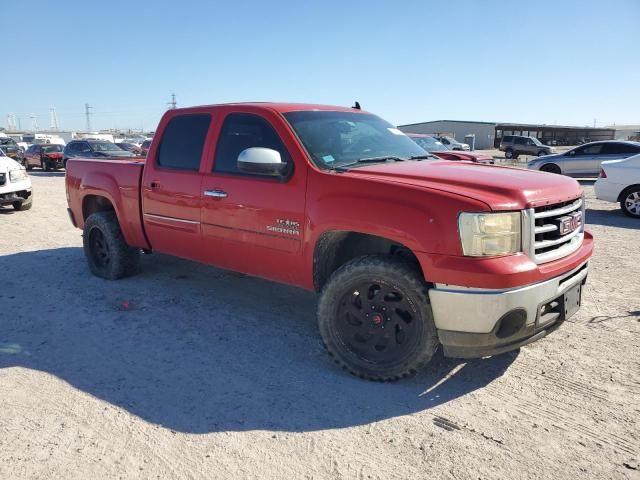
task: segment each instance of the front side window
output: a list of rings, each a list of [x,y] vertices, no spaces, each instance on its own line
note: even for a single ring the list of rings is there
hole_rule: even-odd
[[[270,124],[264,118],[251,114],[235,113],[227,116],[222,127],[216,150],[214,172],[242,174],[237,167],[238,156],[244,149],[255,147],[269,148],[279,152],[284,163],[291,162],[290,157],[280,137]]]
[[[372,158],[380,158],[392,156],[407,159],[413,156],[425,156],[427,152],[397,128],[380,118],[371,114],[351,112],[315,111],[286,112],[284,116],[291,126],[304,146],[311,159],[319,168],[330,169]]]
[[[210,114],[178,115],[170,120],[163,133],[156,156],[156,161],[159,166],[167,168],[185,170],[198,171],[211,118]]]

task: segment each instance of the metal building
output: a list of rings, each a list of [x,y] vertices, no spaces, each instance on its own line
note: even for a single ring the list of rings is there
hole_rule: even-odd
[[[456,139],[457,141],[464,142],[464,137],[471,134],[475,135],[475,149],[492,149],[494,143],[496,122],[461,121],[451,120],[438,120],[432,121],[398,126],[398,129],[406,133],[436,134],[443,135],[448,135]]]
[[[534,124],[506,123],[448,120],[431,121],[397,126],[400,130],[406,133],[415,133],[441,135],[448,135],[463,143],[466,135],[475,135],[475,149],[489,149],[498,148],[502,135],[519,135],[535,137],[545,144],[550,145],[575,145],[587,142],[601,140],[610,140],[616,138],[616,129],[610,127],[602,128]]]

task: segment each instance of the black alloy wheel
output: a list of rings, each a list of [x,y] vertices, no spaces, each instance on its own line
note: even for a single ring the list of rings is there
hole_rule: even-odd
[[[100,268],[108,268],[111,261],[111,254],[108,242],[107,242],[103,233],[99,228],[95,227],[89,231],[89,249],[93,262]]]
[[[368,282],[355,285],[342,297],[338,309],[338,320],[336,324],[336,333],[344,348],[356,355],[380,365],[395,364],[404,360],[414,351],[419,339],[421,324],[415,319],[417,315],[405,294],[399,289],[380,280],[375,282]]]
[[[391,381],[413,375],[430,361],[439,343],[427,292],[428,288],[418,267],[403,259],[382,255],[373,255],[356,258],[342,266],[331,276],[322,292],[318,307],[318,318],[321,335],[328,352],[339,365],[353,374],[363,378],[380,381]]]

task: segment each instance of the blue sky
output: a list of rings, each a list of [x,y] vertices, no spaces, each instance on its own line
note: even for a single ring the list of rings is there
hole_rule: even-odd
[[[30,114],[37,115],[40,128],[49,126],[49,106],[55,105],[60,128],[84,129],[84,103],[93,105],[92,127],[153,128],[174,91],[179,106],[237,101],[287,101],[351,105],[357,98],[365,108],[397,124],[439,119],[453,119],[571,124],[640,124],[640,0],[503,2],[483,1],[299,1],[120,1],[98,2],[83,0],[22,2],[7,0],[3,6],[3,58],[0,76],[0,126],[6,126],[6,113],[15,111],[24,127],[31,125]]]

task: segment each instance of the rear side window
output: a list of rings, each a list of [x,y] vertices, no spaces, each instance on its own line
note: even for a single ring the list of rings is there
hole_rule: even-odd
[[[513,136],[508,135],[503,137],[503,142],[512,142],[513,140]]]
[[[247,148],[256,147],[270,148],[279,151],[283,162],[290,162],[288,153],[278,134],[266,120],[256,115],[235,113],[227,116],[222,127],[216,150],[214,172],[244,174],[237,169],[237,160],[240,153]]]
[[[617,143],[609,143],[604,145],[603,152],[605,154],[635,154],[640,153],[640,146],[636,146],[631,144]]]
[[[211,116],[207,114],[180,115],[171,119],[164,131],[158,149],[156,160],[157,165],[166,168],[183,170],[198,171],[207,134],[211,120]]]
[[[526,143],[526,139],[522,137],[515,137],[514,139],[514,143],[517,144],[522,145]]]

